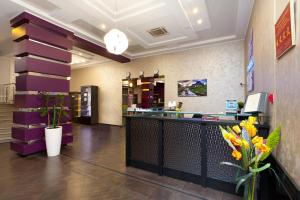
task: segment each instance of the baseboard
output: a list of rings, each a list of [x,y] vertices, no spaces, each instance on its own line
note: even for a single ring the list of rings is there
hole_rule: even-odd
[[[0,139],[0,144],[5,143],[9,143],[13,140],[11,139]]]
[[[262,177],[261,190],[261,194],[264,196],[259,199],[268,200],[268,199],[273,200],[300,200],[300,188],[295,181],[291,178],[287,172],[283,167],[277,160],[277,159],[272,156],[270,156],[267,161],[271,163],[271,167],[276,173],[277,174],[280,181],[277,180],[276,177],[272,171],[266,172],[263,173]],[[268,190],[267,194],[266,190]]]

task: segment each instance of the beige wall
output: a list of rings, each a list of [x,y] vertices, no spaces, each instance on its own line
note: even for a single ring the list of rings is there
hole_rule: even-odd
[[[5,56],[1,57],[0,58],[0,102],[4,101],[4,97],[5,93],[4,89],[2,86],[2,84],[15,83],[14,65],[14,61],[13,58],[9,57],[3,57]]]
[[[275,153],[277,158],[297,184],[300,185],[300,158],[299,154],[300,150],[300,124],[297,119],[300,119],[300,31],[299,25],[300,13],[300,1],[298,0],[296,6],[297,13],[296,14],[297,23],[296,28],[296,46],[280,59],[277,61],[275,57],[275,47],[274,24],[288,3],[288,0],[257,0],[255,4],[245,43],[245,55],[248,55],[247,48],[250,35],[252,28],[254,35],[254,48],[255,70],[255,92],[265,91],[274,93],[275,97],[275,103],[271,105],[270,114],[272,127],[282,125],[282,136],[281,143]]]
[[[165,75],[165,102],[171,100],[182,101],[184,104],[183,108],[185,111],[206,112],[225,112],[225,99],[236,99],[240,100],[244,99],[244,91],[239,83],[244,82],[243,55],[243,41],[234,41],[236,42],[227,43],[190,50],[182,52],[161,55],[138,59],[126,64],[121,64],[113,62],[101,64],[86,68],[74,70],[72,71],[71,90],[75,91],[79,91],[81,85],[98,85],[100,89],[100,98],[99,105],[100,109],[99,118],[99,122],[102,123],[121,125],[122,121],[121,112],[121,106],[122,102],[121,95],[122,85],[121,80],[125,78],[126,72],[130,71],[133,78],[138,76],[140,70],[145,71],[145,76],[152,76],[154,69],[158,68],[161,75]],[[177,97],[177,81],[188,79],[201,79],[208,78],[208,97]]]
[[[4,84],[14,82],[14,62],[13,58],[9,57],[0,57],[0,84]]]

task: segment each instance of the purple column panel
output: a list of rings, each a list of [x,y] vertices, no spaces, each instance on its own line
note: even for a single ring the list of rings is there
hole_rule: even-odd
[[[29,75],[23,75],[16,77],[16,91],[31,91],[50,92],[69,92],[70,84],[69,80],[44,77]]]
[[[44,128],[33,128],[35,129],[19,128],[13,127],[12,130],[12,138],[26,142],[34,140],[39,140],[44,139],[44,137],[45,133]],[[68,134],[72,132],[72,126],[69,122],[68,124],[64,124],[62,125],[63,129],[63,135]]]
[[[40,117],[40,114],[37,112],[27,112],[15,111],[13,114],[13,123],[25,125],[38,124],[42,123],[46,123],[47,121],[47,117]],[[67,122],[71,119],[70,115],[70,111],[68,111],[69,115],[68,117],[64,117],[61,119],[61,123],[63,123]]]
[[[67,134],[65,135],[63,135],[62,140],[62,145],[68,144],[73,142],[73,135]]]
[[[29,144],[21,142],[17,142],[15,141],[11,142],[11,150],[15,151],[16,152],[21,155],[27,155],[42,151],[44,151],[46,149],[46,145],[44,140],[41,140],[34,143],[30,144]]]
[[[18,108],[38,108],[43,106],[42,96],[40,95],[21,95],[17,94],[16,96],[15,94],[15,107]],[[70,96],[65,96],[65,105],[66,107],[70,107]],[[49,106],[53,106],[53,104],[49,103]]]
[[[12,38],[15,43],[15,55],[20,58],[15,62],[15,71],[20,74],[16,79],[16,91],[59,92],[68,93],[70,88],[70,82],[64,77],[69,77],[71,73],[70,63],[72,58],[71,53],[67,51],[73,48],[73,33],[65,29],[26,12],[24,12],[10,21],[12,28]],[[15,140],[11,141],[11,149],[22,155],[27,155],[46,150],[44,135],[44,128],[29,129],[25,128],[20,128],[12,127],[12,136]],[[38,112],[25,112],[15,111],[13,114],[13,122],[16,124],[27,125],[47,123],[47,117],[41,117]],[[17,108],[38,108],[43,106],[42,95],[18,94],[15,97],[15,104]],[[60,123],[63,123],[63,133],[62,144],[67,144],[73,142],[72,129],[72,123],[66,123],[70,121],[71,112],[68,111],[70,117],[64,117]],[[70,106],[70,97],[66,96],[66,106]],[[33,55],[39,57],[34,59]],[[44,75],[33,74],[39,73]]]
[[[31,14],[26,12],[24,12],[9,21],[12,27],[16,27],[21,25],[25,23],[31,23],[44,28],[62,35],[67,37],[71,37],[74,35],[73,32],[70,31],[58,26],[47,21]]]
[[[12,29],[12,38],[13,40],[18,42],[22,40],[27,38],[31,39],[48,44],[59,47],[64,49],[69,50],[72,48],[72,41],[66,38],[66,36],[63,36],[52,31],[50,31],[44,28],[39,27],[32,24],[25,23],[23,25],[16,27]]]
[[[15,56],[19,56],[18,57],[30,54],[31,55],[39,56],[45,58],[51,59],[62,62],[69,63],[71,62],[71,53],[67,51],[49,46],[36,42],[28,40],[23,40],[14,44],[14,48]]]
[[[18,154],[23,155],[27,155],[46,150],[46,145],[44,140],[40,140],[30,144],[22,142],[16,141],[11,142],[11,150],[16,151]],[[73,142],[73,136],[71,135],[66,135],[62,137],[62,144],[68,144],[72,142]]]
[[[66,77],[70,77],[71,73],[71,69],[70,65],[57,63],[44,60],[37,59],[30,57],[23,57],[20,59],[16,59],[15,64],[15,71],[16,73],[33,72],[47,74],[61,76]]]

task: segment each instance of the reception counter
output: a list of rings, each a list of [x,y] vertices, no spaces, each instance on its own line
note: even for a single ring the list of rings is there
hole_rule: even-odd
[[[181,118],[166,116],[162,114],[156,115],[150,115],[141,114],[137,115],[125,116],[126,120],[126,165],[150,171],[158,174],[196,183],[205,187],[209,187],[234,194],[236,169],[219,164],[224,161],[237,163],[231,156],[231,150],[223,139],[218,126],[232,126],[240,123],[239,121],[231,120],[225,120],[211,121],[193,118]],[[268,133],[268,127],[264,126],[258,125],[259,134],[265,137]]]

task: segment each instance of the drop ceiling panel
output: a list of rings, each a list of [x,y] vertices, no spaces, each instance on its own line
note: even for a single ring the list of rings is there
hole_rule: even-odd
[[[76,34],[100,45],[104,47],[103,40],[103,36],[112,28],[117,28],[124,32],[129,38],[129,47],[125,55],[133,58],[141,56],[151,55],[156,52],[169,52],[178,49],[188,48],[200,45],[231,40],[243,39],[248,25],[254,0],[227,0],[223,1],[217,0],[42,0],[10,0],[6,1],[1,1],[1,8],[7,4],[15,5],[8,8],[12,12],[19,10],[27,10],[31,12],[71,30]],[[147,31],[161,26],[166,28],[170,34],[160,37],[152,37]]]
[[[89,32],[94,35],[98,37],[99,37],[103,38],[105,34],[105,32],[89,23],[90,22],[85,22],[87,21],[80,19],[78,19],[72,22],[72,24],[73,24],[78,28],[84,29],[85,31]]]
[[[156,18],[150,21],[131,27],[128,28],[128,32],[129,31],[131,35],[134,35],[136,39],[140,40],[146,47],[150,47],[162,45],[166,45],[171,43],[185,40],[193,38],[191,33],[190,33],[188,29],[186,30],[183,29],[182,26],[178,26],[174,23],[176,20],[176,16],[172,15],[170,16],[165,16],[160,18]],[[159,27],[164,27],[168,32],[168,34],[158,37],[154,37],[150,34],[148,32],[149,30],[154,28],[158,28]]]
[[[33,5],[42,10],[46,12],[51,12],[59,8],[54,4],[51,2],[47,0],[28,0],[26,1]]]

